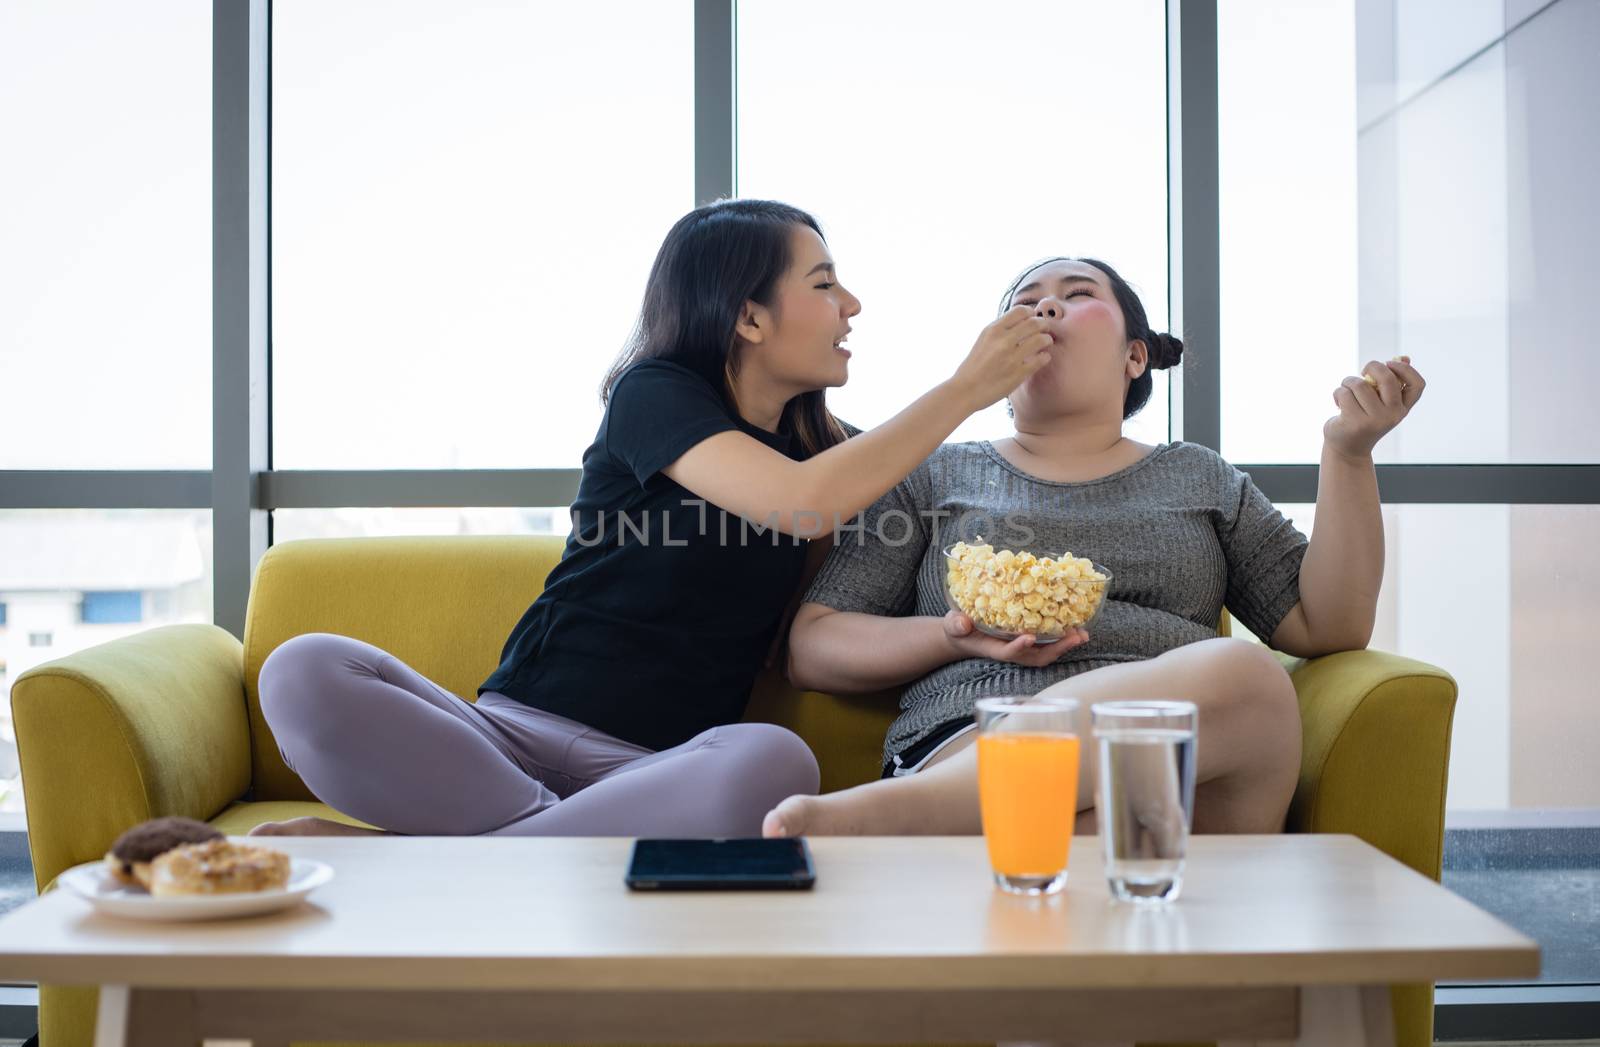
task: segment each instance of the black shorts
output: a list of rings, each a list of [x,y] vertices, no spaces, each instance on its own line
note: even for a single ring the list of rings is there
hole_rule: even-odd
[[[946,721],[934,728],[924,737],[899,753],[884,765],[881,778],[893,778],[897,769],[901,767],[914,767],[953,736],[975,724],[975,717],[971,715]]]

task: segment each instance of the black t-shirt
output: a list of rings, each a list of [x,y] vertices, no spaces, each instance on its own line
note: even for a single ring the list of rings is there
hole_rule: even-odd
[[[649,359],[630,367],[615,384],[595,441],[585,453],[578,496],[572,506],[573,530],[559,564],[549,573],[544,590],[510,633],[499,668],[479,687],[583,723],[655,751],[683,743],[708,728],[741,720],[754,680],[803,571],[807,543],[709,504],[659,472],[705,438],[727,430],[741,430],[787,456],[798,457],[791,437],[766,432],[737,416],[707,381],[681,365]]]

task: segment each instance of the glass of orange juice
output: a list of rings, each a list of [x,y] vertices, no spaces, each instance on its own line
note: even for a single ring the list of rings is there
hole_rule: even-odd
[[[1065,885],[1077,804],[1080,750],[1076,724],[1079,702],[1068,698],[999,697],[979,699],[976,704],[978,730],[977,753],[982,824],[996,885],[1008,892],[1034,895],[1055,893]]]

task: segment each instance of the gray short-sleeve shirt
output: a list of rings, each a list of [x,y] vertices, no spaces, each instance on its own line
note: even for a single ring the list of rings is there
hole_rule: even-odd
[[[903,752],[944,722],[970,715],[977,697],[1034,692],[1092,668],[1150,658],[1188,643],[1213,637],[1224,603],[1254,635],[1267,639],[1299,600],[1298,576],[1308,539],[1272,505],[1247,476],[1207,447],[1181,442],[1162,444],[1141,460],[1109,476],[1086,482],[1053,482],[1030,476],[1009,462],[987,441],[945,445],[855,521],[859,529],[843,531],[805,599],[843,611],[889,616],[945,614],[943,548],[980,535],[997,547],[1074,554],[1108,567],[1114,576],[1104,606],[1089,629],[1091,640],[1057,663],[1037,669],[982,659],[965,659],[941,666],[904,689],[900,714],[886,737],[885,760]]]

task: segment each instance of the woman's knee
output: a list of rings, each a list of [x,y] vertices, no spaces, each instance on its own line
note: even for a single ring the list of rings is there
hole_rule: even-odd
[[[741,770],[749,775],[751,784],[770,789],[780,800],[790,795],[817,793],[820,782],[820,771],[815,755],[805,741],[792,731],[779,725],[766,723],[740,723],[718,729],[734,736],[744,758],[740,762]]]
[[[307,633],[290,638],[272,651],[262,665],[258,683],[258,692],[263,715],[275,732],[287,727],[301,726],[324,717],[330,705],[329,697],[343,677],[372,661],[371,652],[377,650],[358,640],[329,633]]]
[[[1259,696],[1268,701],[1278,701],[1294,695],[1291,678],[1274,653],[1264,645],[1246,640],[1225,637],[1201,642],[1208,658],[1217,671],[1212,678],[1232,692]]]
[[[1298,700],[1291,678],[1271,650],[1259,644],[1231,638],[1202,641],[1209,648],[1203,653],[1210,669],[1200,702],[1202,715],[1229,728],[1261,735],[1263,741],[1293,742],[1298,748],[1300,732]]]

